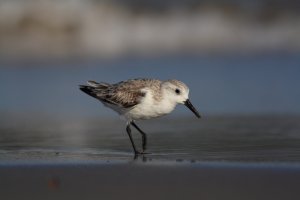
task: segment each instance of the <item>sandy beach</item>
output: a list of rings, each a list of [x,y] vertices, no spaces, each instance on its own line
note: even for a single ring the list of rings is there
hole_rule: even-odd
[[[11,200],[16,199],[32,200],[37,199],[73,199],[141,199],[145,200],[162,199],[202,199],[211,200],[215,199],[246,200],[266,200],[299,199],[300,193],[299,189],[300,179],[300,165],[282,164],[278,165],[270,164],[250,164],[213,162],[167,161],[137,158],[135,161],[128,158],[128,160],[106,160],[90,162],[51,162],[40,161],[30,162],[18,161],[3,163],[0,164],[0,187],[1,199]]]

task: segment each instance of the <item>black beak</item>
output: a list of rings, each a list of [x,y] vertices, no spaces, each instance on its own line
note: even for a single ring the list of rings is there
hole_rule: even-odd
[[[194,107],[188,98],[184,103],[184,105],[188,107],[198,118],[202,118],[201,117],[199,113]]]

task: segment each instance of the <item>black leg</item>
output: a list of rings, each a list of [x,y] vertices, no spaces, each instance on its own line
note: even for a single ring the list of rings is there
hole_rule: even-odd
[[[132,146],[134,150],[135,154],[139,154],[139,153],[136,149],[133,139],[131,134],[130,123],[129,123],[126,128],[126,130],[130,139]]]
[[[146,150],[147,142],[147,138],[146,133],[141,130],[134,122],[133,120],[131,123],[139,132],[140,132],[142,136],[142,140],[143,152]]]

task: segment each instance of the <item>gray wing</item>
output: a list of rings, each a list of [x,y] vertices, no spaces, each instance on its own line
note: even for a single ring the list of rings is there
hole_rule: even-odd
[[[95,98],[103,102],[114,105],[124,108],[129,108],[133,107],[138,104],[145,95],[145,93],[141,91],[143,87],[144,89],[146,85],[146,83],[141,79],[137,79],[139,80],[130,80],[122,82],[115,84],[102,83],[98,83],[94,81],[88,81],[89,86],[81,85],[80,88],[82,91]]]

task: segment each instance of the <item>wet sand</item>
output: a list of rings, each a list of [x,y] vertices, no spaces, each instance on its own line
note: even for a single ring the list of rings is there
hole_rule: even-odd
[[[7,200],[41,200],[54,199],[58,200],[95,199],[126,199],[155,200],[160,199],[167,200],[171,199],[230,200],[298,200],[300,196],[300,156],[299,117],[227,117],[225,118],[210,118],[201,120],[201,124],[195,120],[188,119],[150,121],[141,125],[149,134],[149,143],[148,152],[152,153],[134,158],[128,137],[120,123],[105,121],[101,123],[85,122],[88,129],[79,128],[75,126],[74,131],[65,128],[60,130],[56,124],[44,121],[44,127],[38,120],[34,124],[26,122],[22,128],[22,123],[17,123],[17,127],[11,126],[7,123],[0,123],[1,136],[0,141],[0,199]],[[134,134],[137,145],[141,148],[140,135]],[[9,123],[16,123],[14,119]]]
[[[262,163],[258,164],[226,162],[206,162],[178,160],[176,161],[154,160],[147,158],[138,157],[137,159],[85,161],[24,161],[20,160],[4,162],[0,162],[0,190],[1,198],[6,200],[15,199],[31,200],[38,199],[65,199],[144,199],[202,199],[211,200],[215,199],[246,200],[266,200],[299,199],[300,195],[299,184],[300,186],[300,165],[296,164],[282,164]]]

